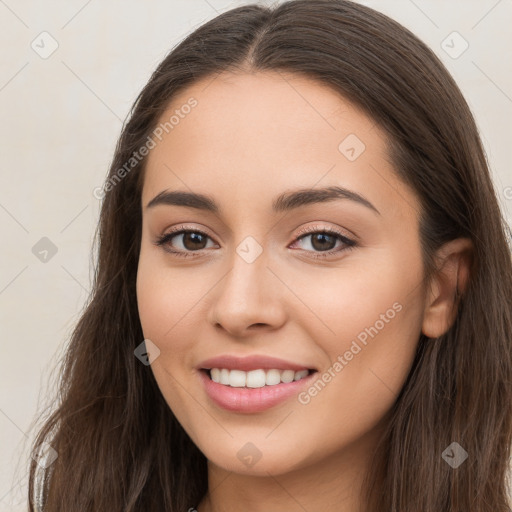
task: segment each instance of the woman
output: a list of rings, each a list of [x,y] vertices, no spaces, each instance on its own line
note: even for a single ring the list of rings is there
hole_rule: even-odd
[[[435,55],[408,30],[376,11],[344,0],[294,0],[272,8],[251,5],[230,10],[198,28],[163,60],[138,98],[121,134],[102,196],[96,280],[91,299],[72,336],[63,373],[60,403],[34,442],[37,453],[46,441],[58,456],[42,471],[34,460],[30,474],[31,511],[37,474],[41,479],[39,502],[45,511],[268,510],[430,512],[448,511],[503,512],[510,510],[506,487],[512,428],[512,265],[504,227],[474,119],[459,89]]]

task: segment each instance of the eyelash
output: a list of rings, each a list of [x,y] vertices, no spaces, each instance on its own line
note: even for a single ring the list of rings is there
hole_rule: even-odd
[[[334,254],[353,249],[358,244],[353,240],[349,239],[340,232],[334,229],[321,228],[315,227],[308,227],[300,231],[293,243],[312,234],[325,234],[337,237],[346,247],[341,249],[326,251],[312,251],[306,250],[306,252],[315,254],[312,257],[318,259],[328,257]],[[171,239],[180,234],[195,233],[210,238],[209,235],[200,230],[187,228],[184,226],[179,226],[168,233],[156,238],[155,245],[162,247],[168,252],[179,257],[195,257],[195,253],[201,252],[201,250],[193,251],[185,251],[187,252],[173,250],[165,247]]]

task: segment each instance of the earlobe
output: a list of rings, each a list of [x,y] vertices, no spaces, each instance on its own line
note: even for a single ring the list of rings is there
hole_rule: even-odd
[[[436,255],[436,260],[438,264],[437,270],[431,280],[426,300],[422,328],[422,333],[431,339],[441,336],[452,326],[457,314],[459,299],[466,289],[469,283],[473,244],[469,238],[458,238],[447,243],[441,247]]]

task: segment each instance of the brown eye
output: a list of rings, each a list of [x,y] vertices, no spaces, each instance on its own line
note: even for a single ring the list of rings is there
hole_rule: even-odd
[[[353,248],[357,245],[355,241],[350,239],[338,232],[330,229],[310,228],[301,232],[293,245],[296,245],[304,251],[308,252],[314,258],[333,256],[337,254]]]
[[[315,249],[320,251],[329,250],[333,249],[336,244],[336,238],[331,235],[324,233],[317,233],[311,236],[311,246]]]
[[[161,246],[167,251],[179,256],[188,256],[195,252],[197,252],[207,248],[207,242],[212,239],[207,234],[197,230],[190,230],[180,229],[164,235],[156,241],[156,245]]]
[[[338,241],[347,244],[350,242],[337,234],[317,231],[318,232],[311,233],[301,236],[297,240],[297,242],[302,242],[303,246],[302,248],[311,251],[321,252],[333,250],[335,248]]]
[[[197,250],[204,249],[206,243],[207,237],[202,234],[195,232],[186,232],[181,234],[182,238],[182,243],[185,249],[190,250]],[[180,236],[179,234],[174,236]]]

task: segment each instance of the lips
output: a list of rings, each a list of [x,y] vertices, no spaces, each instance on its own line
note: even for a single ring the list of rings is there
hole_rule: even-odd
[[[202,361],[196,368],[199,379],[207,395],[213,403],[225,410],[236,413],[255,413],[262,412],[290,399],[311,382],[318,369],[303,364],[274,357],[262,355],[254,355],[242,357],[233,355],[222,355]],[[265,382],[268,376],[270,381],[262,386],[261,378],[253,380],[254,375],[248,378],[248,386],[237,378],[246,371],[248,375],[264,372],[254,372],[261,369],[266,372]],[[222,373],[229,373],[229,385],[217,382],[210,377],[212,368],[222,382]],[[300,379],[290,378],[295,372],[301,372]],[[277,382],[276,375],[280,375],[280,382]],[[232,373],[236,378],[232,381]]]
[[[311,370],[316,371],[316,368],[274,357],[262,355],[254,355],[243,357],[231,355],[221,355],[201,362],[197,367],[198,370],[209,370],[213,368],[224,368],[230,370],[239,370],[248,371],[260,369],[267,370],[273,369],[298,371],[307,370]]]
[[[299,380],[295,380],[291,382],[254,388],[246,387],[233,387],[214,382],[210,377],[207,370],[202,369],[197,372],[199,381],[202,385],[206,395],[210,400],[212,404],[232,413],[243,414],[247,414],[262,413],[274,407],[285,403],[298,395],[305,387],[310,386],[317,372],[315,372]]]

